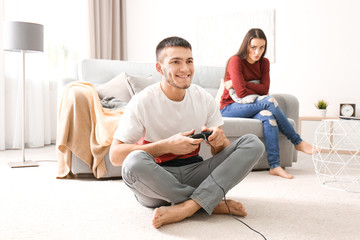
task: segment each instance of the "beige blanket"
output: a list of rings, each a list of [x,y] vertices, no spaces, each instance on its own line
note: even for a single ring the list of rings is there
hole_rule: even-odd
[[[106,174],[106,169],[104,159],[105,155],[109,150],[113,135],[116,129],[123,110],[111,110],[102,108],[97,92],[92,84],[84,82],[75,82],[69,84],[65,87],[59,109],[56,147],[58,162],[58,173],[57,178],[71,178],[71,153],[73,153],[87,164],[96,178],[100,178]]]

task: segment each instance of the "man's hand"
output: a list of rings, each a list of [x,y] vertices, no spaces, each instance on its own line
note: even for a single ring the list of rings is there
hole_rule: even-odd
[[[187,132],[183,132],[172,136],[169,138],[165,140],[167,142],[167,146],[169,150],[169,152],[178,155],[184,155],[192,152],[196,150],[199,146],[199,144],[204,140],[202,139],[194,139],[187,137],[189,136],[193,134],[194,134],[195,130],[194,129],[192,130]]]
[[[186,132],[180,133],[172,136],[166,139],[162,140],[152,143],[142,145],[134,144],[128,144],[120,141],[116,139],[114,139],[110,149],[110,157],[111,163],[115,166],[121,166],[127,155],[131,152],[135,150],[142,150],[147,152],[153,156],[156,157],[169,153],[180,155],[184,155],[192,152],[196,150],[199,146],[203,139],[194,139],[187,136],[194,134],[195,130],[193,130]]]
[[[208,128],[206,126],[202,126],[202,131],[212,131],[212,133],[208,138],[209,145],[210,143],[212,147],[211,149],[211,153],[214,154],[215,154],[221,151],[231,144],[225,135],[225,134],[221,126],[216,127]]]

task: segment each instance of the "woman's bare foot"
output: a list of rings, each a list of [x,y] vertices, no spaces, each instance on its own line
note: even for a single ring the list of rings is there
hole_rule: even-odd
[[[307,154],[308,154],[312,155],[311,154],[315,153],[315,148],[310,144],[304,141],[301,142],[301,143],[295,146],[295,148],[297,151],[301,151]]]
[[[270,169],[269,173],[272,175],[278,176],[288,179],[292,179],[293,177],[294,176],[286,172],[283,168],[279,166],[280,167],[278,167],[271,169]]]
[[[201,208],[199,204],[197,204],[194,200],[190,199],[182,203],[170,206],[166,206],[160,207],[155,209],[152,224],[155,228],[158,228],[164,225],[181,221],[188,217],[192,216],[195,213]]]
[[[247,216],[247,214],[244,207],[242,203],[232,200],[228,200],[226,201],[228,206],[227,208],[225,201],[223,199],[215,208],[213,211],[213,213],[218,214],[228,214],[230,209],[231,214],[238,216]],[[229,206],[229,210],[228,208]]]

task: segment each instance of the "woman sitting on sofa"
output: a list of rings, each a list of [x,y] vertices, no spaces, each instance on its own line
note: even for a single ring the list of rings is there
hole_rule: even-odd
[[[224,78],[225,86],[220,105],[221,113],[223,117],[230,117],[253,118],[258,119],[263,122],[264,136],[268,161],[270,168],[270,174],[290,179],[294,177],[285,171],[280,165],[279,142],[279,130],[294,144],[296,150],[309,154],[313,154],[313,149],[312,145],[302,140],[300,136],[298,135],[273,97],[268,95],[270,84],[270,64],[268,59],[264,57],[266,51],[267,43],[266,37],[264,33],[261,29],[250,29],[245,36],[238,52],[228,60]]]

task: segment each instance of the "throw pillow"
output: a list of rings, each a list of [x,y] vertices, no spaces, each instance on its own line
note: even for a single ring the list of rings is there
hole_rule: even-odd
[[[127,77],[126,73],[122,73],[120,74],[109,81],[103,84],[98,86],[95,88],[101,100],[105,97],[114,97],[118,100],[124,102],[128,102],[131,98],[131,96],[127,87]]]
[[[215,99],[215,101],[218,105],[220,107],[221,96],[222,96],[224,89],[224,80],[222,79],[220,79],[220,85],[217,93]]]
[[[139,76],[134,76],[127,74],[127,86],[131,96],[132,96],[136,94],[148,86],[149,86],[157,82],[159,82],[158,81],[154,79],[151,75],[147,77]]]

